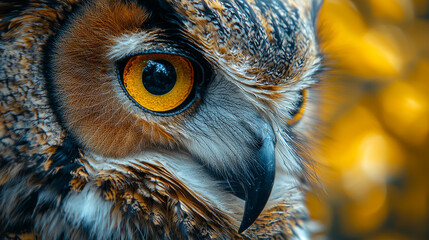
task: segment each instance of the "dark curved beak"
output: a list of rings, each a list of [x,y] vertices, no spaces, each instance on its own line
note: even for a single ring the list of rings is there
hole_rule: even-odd
[[[252,181],[241,182],[245,197],[245,207],[242,221],[238,232],[241,233],[251,226],[263,210],[268,200],[274,183],[275,175],[275,136],[272,128],[265,121],[262,126],[258,126],[258,129],[252,129],[261,142],[255,156],[256,158],[256,162],[255,166],[252,170]]]

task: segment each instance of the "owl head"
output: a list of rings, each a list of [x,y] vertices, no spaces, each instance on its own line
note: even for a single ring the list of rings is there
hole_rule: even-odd
[[[0,66],[2,113],[0,120],[1,149],[0,184],[0,232],[35,232],[44,238],[104,238],[217,239],[276,237],[281,238],[304,237],[307,215],[303,202],[303,191],[312,175],[309,148],[316,132],[319,75],[322,61],[315,32],[315,20],[321,1],[273,0],[97,0],[54,0],[48,1],[15,1],[3,3],[5,11],[0,14]]]

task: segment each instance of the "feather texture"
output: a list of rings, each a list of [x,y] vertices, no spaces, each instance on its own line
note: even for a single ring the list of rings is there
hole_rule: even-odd
[[[322,63],[313,23],[320,1],[206,0],[202,1],[184,0],[133,1],[111,0],[90,1],[66,0],[0,2],[0,97],[1,101],[0,132],[0,238],[32,233],[43,239],[253,239],[265,238],[286,239],[308,239],[308,215],[304,205],[305,190],[312,175],[311,144],[317,122],[317,74]],[[131,56],[149,52],[162,52],[188,56],[201,67],[200,84],[195,102],[178,114],[158,115],[145,111],[129,99],[121,85],[121,63]],[[242,234],[237,233],[243,215],[245,202],[231,185],[238,183],[245,185],[256,181],[252,172],[260,164],[254,155],[265,140],[257,136],[263,126],[269,126],[275,136],[275,180],[271,195],[258,219]],[[295,124],[289,124],[302,97],[303,88],[308,91],[303,117]]]

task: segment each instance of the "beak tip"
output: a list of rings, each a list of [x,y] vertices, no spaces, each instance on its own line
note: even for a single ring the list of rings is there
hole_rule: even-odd
[[[259,211],[251,212],[249,217],[249,213],[245,213],[245,214],[239,228],[238,233],[240,234],[246,230],[255,222],[259,215],[259,214],[262,210]]]
[[[244,226],[243,223],[242,223],[239,228],[238,233],[241,234],[243,233],[241,232],[243,232],[250,226]]]
[[[253,183],[246,186],[244,186],[245,192],[245,207],[242,221],[238,231],[239,235],[240,234],[250,227],[256,220],[260,214],[263,210],[268,201],[274,184],[275,176],[275,139],[272,137],[264,137],[262,146],[257,153],[257,160],[260,165],[261,169],[253,174],[255,178]],[[270,132],[264,134],[269,135]]]

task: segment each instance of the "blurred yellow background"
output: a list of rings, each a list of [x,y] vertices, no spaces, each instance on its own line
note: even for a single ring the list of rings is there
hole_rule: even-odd
[[[429,0],[325,0],[320,13],[318,25],[321,44],[328,61],[328,76],[324,81],[324,94],[322,119],[327,129],[320,153],[318,175],[321,183],[325,188],[310,195],[308,200],[311,216],[324,226],[323,232],[317,235],[314,239],[347,239],[388,240],[429,239]]]

